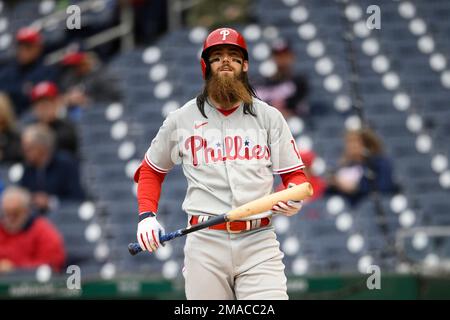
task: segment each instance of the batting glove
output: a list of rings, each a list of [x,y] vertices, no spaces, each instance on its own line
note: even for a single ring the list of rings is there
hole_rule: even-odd
[[[162,245],[160,241],[160,235],[164,233],[164,229],[157,220],[155,214],[151,212],[146,212],[139,215],[139,222],[137,230],[137,239],[142,250],[145,251],[154,252]]]
[[[273,206],[272,211],[286,216],[291,216],[297,214],[301,209],[303,204],[303,200],[297,201],[291,200],[286,201],[288,202],[280,201],[277,204]],[[295,186],[295,184],[291,183],[289,183],[288,188]]]

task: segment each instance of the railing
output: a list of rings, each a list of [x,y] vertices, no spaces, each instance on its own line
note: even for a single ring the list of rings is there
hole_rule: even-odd
[[[168,11],[169,31],[173,31],[179,29],[182,25],[182,15],[183,11],[191,8],[201,3],[204,0],[168,0]]]
[[[420,233],[425,235],[429,238],[438,237],[447,237],[450,242],[450,226],[425,226],[423,227],[415,227],[408,229],[401,229],[397,231],[396,236],[395,245],[398,253],[408,262],[413,264],[412,266],[415,271],[421,273],[448,274],[450,273],[450,257],[441,258],[434,264],[430,264],[423,261],[419,262],[415,262],[410,260],[405,249],[405,241],[407,238],[411,238]]]
[[[82,44],[84,49],[89,50],[119,38],[121,39],[121,51],[125,52],[134,48],[133,28],[134,22],[134,16],[132,7],[125,1],[120,2],[120,24],[111,28],[105,30],[85,39]],[[186,10],[200,4],[202,0],[168,0],[168,31],[170,32],[178,29],[182,27],[182,13]],[[40,30],[61,23],[67,19],[67,7],[46,16],[38,19],[30,25]],[[58,63],[67,52],[74,49],[74,45],[72,44],[50,53],[46,57],[46,64],[53,64]],[[103,5],[104,0],[87,0],[77,4],[81,15],[92,10],[98,10],[99,6]]]
[[[133,32],[134,18],[132,6],[122,1],[120,11],[120,24],[111,28],[102,31],[94,35],[83,40],[83,48],[89,50],[119,38],[121,39],[121,49],[123,52],[131,50],[134,46]],[[34,27],[40,30],[44,28],[52,26],[56,24],[64,23],[67,18],[67,8],[64,8],[46,16],[35,20],[30,26]],[[67,51],[73,50],[73,45],[69,45],[46,55],[46,64],[53,64],[59,62]],[[103,0],[95,0],[93,1],[87,0],[77,4],[81,15],[92,10],[98,10],[99,6],[103,5],[105,1]]]
[[[67,18],[67,13],[65,8],[60,10],[53,13],[38,19],[33,22],[30,26],[40,29],[51,26],[64,20]],[[106,1],[102,0],[96,0],[92,1],[86,0],[86,1],[78,3],[76,6],[79,8],[81,13],[96,9]]]

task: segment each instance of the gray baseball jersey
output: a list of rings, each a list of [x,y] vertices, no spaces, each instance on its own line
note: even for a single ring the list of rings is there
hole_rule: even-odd
[[[243,113],[243,104],[227,117],[207,102],[205,108],[206,119],[199,111],[194,98],[181,107],[168,115],[145,155],[145,159],[148,165],[158,172],[166,173],[176,164],[181,164],[188,183],[188,188],[182,207],[185,212],[191,215],[217,215],[225,213],[248,202],[269,194],[273,191],[274,174],[288,173],[304,167],[296,143],[284,118],[278,110],[262,101],[254,98],[254,107],[257,117]],[[250,218],[254,219],[272,215],[269,211]]]

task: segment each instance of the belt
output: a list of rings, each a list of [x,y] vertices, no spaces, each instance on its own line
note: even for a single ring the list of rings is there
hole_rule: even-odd
[[[264,227],[270,224],[271,219],[268,217],[263,218],[251,220],[243,221],[245,220],[231,221],[227,222],[216,225],[210,226],[209,229],[220,230],[225,230],[231,233],[239,233],[243,231],[246,231],[259,228]],[[199,220],[206,221],[210,216],[201,216],[195,215],[190,218],[190,225],[195,225],[199,223]]]

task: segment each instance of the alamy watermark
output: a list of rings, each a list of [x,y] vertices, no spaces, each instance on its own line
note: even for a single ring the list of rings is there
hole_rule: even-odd
[[[380,290],[381,288],[381,270],[379,266],[375,265],[369,265],[366,270],[366,273],[371,275],[367,278],[366,283],[366,285],[369,290],[375,290],[373,289]]]
[[[77,29],[77,30],[81,29],[81,10],[79,6],[75,5],[71,5],[66,8],[66,13],[68,16],[66,20],[66,25],[67,29],[72,30]]]
[[[79,266],[77,265],[71,265],[67,267],[66,272],[66,273],[70,275],[67,279],[66,284],[67,289],[72,290],[80,290],[81,288],[81,270]]]
[[[366,25],[369,30],[377,29],[381,29],[381,10],[379,6],[377,5],[371,5],[367,7],[366,12],[366,13],[371,15],[366,19]]]
[[[77,5],[71,5],[66,8],[66,13],[68,16],[66,20],[66,25],[67,29],[72,30],[77,29],[77,30],[81,29],[81,8]],[[366,13],[370,15],[366,20],[366,27],[370,30],[381,29],[381,8],[377,5],[371,5],[366,8]]]

